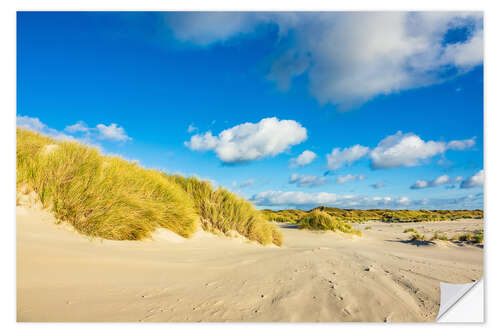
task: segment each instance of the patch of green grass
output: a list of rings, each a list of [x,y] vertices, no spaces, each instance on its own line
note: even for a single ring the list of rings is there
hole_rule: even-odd
[[[418,231],[416,229],[412,228],[408,228],[404,230],[403,233],[407,233],[410,232],[414,233],[418,233]]]
[[[281,235],[275,226],[268,222],[249,202],[222,188],[215,190],[206,182],[195,179],[169,175],[153,169],[147,169],[117,157],[101,155],[96,149],[73,142],[60,142],[28,130],[17,129],[17,188],[35,192],[45,208],[49,208],[58,220],[65,221],[73,225],[77,231],[89,236],[118,240],[137,240],[150,237],[157,228],[166,228],[186,237],[191,237],[200,222],[205,230],[225,233],[230,230],[236,230],[242,235],[263,244],[274,243],[281,246]]]
[[[354,234],[360,236],[362,235],[361,231],[354,229],[350,223],[341,221],[336,219],[324,212],[314,210],[309,213],[305,215],[298,221],[298,225],[299,229],[324,230],[341,231],[341,232]]]
[[[436,240],[449,241],[449,239],[446,235],[442,234],[441,234],[436,231],[434,234],[434,235],[431,240]]]
[[[475,232],[456,235],[454,238],[455,241],[476,244],[483,244],[484,242],[484,230],[480,229],[478,230],[473,231]]]

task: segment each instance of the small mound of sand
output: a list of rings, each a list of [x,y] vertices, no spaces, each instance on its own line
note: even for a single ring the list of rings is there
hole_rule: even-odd
[[[160,240],[162,241],[166,241],[174,243],[182,243],[186,241],[186,238],[183,237],[170,230],[163,228],[158,228],[152,235],[152,239],[156,241]]]

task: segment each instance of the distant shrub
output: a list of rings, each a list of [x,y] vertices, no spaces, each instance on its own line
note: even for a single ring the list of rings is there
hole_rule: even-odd
[[[455,241],[471,243],[476,244],[483,244],[484,240],[484,230],[480,229],[481,230],[475,230],[474,232],[457,235],[454,238]]]
[[[345,233],[349,233],[361,236],[361,231],[354,229],[350,223],[341,221],[332,217],[326,213],[319,211],[313,211],[303,216],[298,222],[299,229],[324,230],[340,231]]]
[[[415,229],[413,228],[408,228],[406,229],[402,232],[406,233],[410,232],[417,233],[419,232]]]
[[[412,241],[425,241],[426,239],[425,235],[421,234],[417,232],[412,232],[412,235],[411,235],[409,240]]]
[[[431,240],[436,240],[449,241],[449,239],[446,235],[442,234],[441,234],[436,231],[434,234],[434,235]]]
[[[483,210],[399,210],[377,209],[362,210],[356,209],[342,209],[333,207],[319,206],[309,211],[305,211],[294,209],[276,211],[268,210],[263,210],[266,217],[270,220],[280,222],[285,222],[296,223],[303,215],[315,210],[324,212],[340,220],[345,222],[362,223],[366,221],[378,221],[394,223],[401,223],[431,221],[442,221],[464,219],[483,219]]]

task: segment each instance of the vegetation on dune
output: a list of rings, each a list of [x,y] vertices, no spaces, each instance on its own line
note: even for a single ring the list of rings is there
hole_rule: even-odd
[[[484,242],[484,232],[483,228],[478,230],[473,231],[475,232],[456,235],[453,239],[454,241],[471,243],[476,244],[483,244]]]
[[[413,222],[442,221],[464,219],[483,219],[483,210],[398,210],[376,209],[365,210],[351,209],[343,209],[331,207],[320,206],[308,211],[297,210],[295,209],[275,211],[267,210],[263,211],[267,218],[272,221],[297,223],[304,215],[315,210],[324,212],[329,215],[345,222],[361,223],[367,221],[378,221],[396,223],[401,222]]]
[[[444,234],[440,234],[440,233],[436,231],[431,239],[432,240],[436,240],[449,241],[449,238]]]
[[[417,231],[413,231],[412,230],[411,235],[409,240],[412,241],[425,241],[426,239],[425,235],[421,234]]]
[[[308,212],[297,209],[290,209],[275,211],[267,209],[262,210],[262,212],[267,219],[271,221],[278,222],[282,222],[295,223],[302,217],[307,214],[307,213]]]
[[[455,236],[451,237],[445,234],[436,231],[430,240],[432,241],[437,240],[460,243],[483,244],[484,240],[484,233],[483,229],[479,229],[472,232],[457,234]],[[411,230],[412,234],[409,241],[421,240],[425,240],[425,236],[420,234],[414,229],[408,229],[403,232],[407,232],[407,230]]]
[[[309,213],[305,214],[298,222],[297,224],[300,230],[301,229],[324,230],[341,231],[341,232],[355,234],[361,236],[361,231],[357,230],[352,227],[351,223],[342,221],[333,217],[326,213],[318,210],[314,210]]]
[[[186,192],[190,195],[200,219],[203,229],[210,232],[221,232],[225,234],[233,230],[250,239],[255,240],[263,244],[268,244],[273,243],[280,246],[282,243],[282,236],[276,227],[267,221],[260,211],[256,210],[251,203],[239,197],[233,193],[222,188],[215,190],[209,182],[200,180],[194,177],[187,178],[175,175],[168,177],[181,185]]]
[[[194,234],[199,220],[205,230],[225,233],[230,230],[235,230],[244,236],[264,244],[274,243],[281,246],[281,235],[274,225],[267,222],[260,213],[250,203],[223,189],[214,190],[208,183],[192,178],[185,178],[178,176],[170,176],[156,170],[146,169],[117,157],[103,156],[94,148],[87,147],[75,142],[58,142],[48,137],[27,130],[17,129],[17,190],[33,191],[37,194],[44,207],[50,208],[58,220],[69,222],[78,231],[89,236],[120,240],[137,240],[149,237],[156,228],[166,228],[186,237]]]

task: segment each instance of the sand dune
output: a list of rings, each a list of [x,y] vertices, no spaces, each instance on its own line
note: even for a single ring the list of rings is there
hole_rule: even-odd
[[[472,245],[459,246],[440,241],[434,244],[419,246],[403,241],[409,237],[402,232],[409,224],[369,223],[358,227],[372,226],[372,230],[363,230],[363,238],[337,233],[299,230],[290,225],[281,225],[284,238],[284,247],[269,246],[265,247],[241,238],[227,239],[200,231],[189,241],[166,230],[156,233],[153,240],[136,242],[91,240],[76,233],[64,224],[56,225],[53,216],[37,207],[17,206],[17,321],[309,321],[434,321],[439,309],[439,282],[466,283],[481,278],[483,267],[483,249]],[[482,228],[482,220],[448,222],[412,223],[411,227],[430,234],[437,230],[449,232]]]

